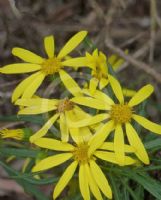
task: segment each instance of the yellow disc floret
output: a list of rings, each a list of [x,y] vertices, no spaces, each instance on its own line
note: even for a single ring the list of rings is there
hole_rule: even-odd
[[[113,104],[111,111],[110,116],[111,114],[111,119],[114,120],[115,123],[125,123],[130,121],[132,116],[132,111],[131,107],[130,107],[126,104],[123,105],[119,104],[115,104],[114,106]]]
[[[80,163],[84,163],[88,162],[90,158],[89,159],[88,152],[88,147],[89,149],[88,144],[84,143],[85,144],[80,144],[79,146],[75,147],[74,152],[73,150],[74,159]]]
[[[60,68],[62,67],[61,62],[58,58],[54,57],[55,58],[51,58],[44,60],[44,62],[42,64],[42,71],[47,75],[55,74],[55,73],[59,72]]]
[[[70,101],[70,100],[66,98],[66,99],[61,100],[59,104],[58,105],[57,109],[59,113],[66,111],[72,110],[74,107],[74,103]]]

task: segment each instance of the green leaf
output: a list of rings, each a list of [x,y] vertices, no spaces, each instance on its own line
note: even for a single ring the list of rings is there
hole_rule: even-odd
[[[135,173],[137,172],[127,170],[126,173],[129,177],[130,178],[134,180],[138,183],[143,186],[145,190],[146,190],[150,193],[155,197],[158,199],[161,199],[161,184],[157,181],[149,176],[148,174],[144,173]]]
[[[36,158],[39,152],[38,150],[21,149],[13,148],[7,148],[3,147],[1,148],[0,149],[0,154],[4,155],[5,156],[14,156],[24,158],[22,157],[26,158],[27,157],[32,158]]]
[[[36,186],[32,185],[24,180],[23,179],[19,180],[21,179],[16,179],[16,175],[18,178],[19,174],[16,170],[15,170],[6,165],[4,162],[0,161],[0,165],[4,168],[11,177],[14,176],[15,176],[15,178],[16,182],[20,184],[24,189],[26,192],[33,196],[38,200],[50,200],[39,190],[38,190]]]

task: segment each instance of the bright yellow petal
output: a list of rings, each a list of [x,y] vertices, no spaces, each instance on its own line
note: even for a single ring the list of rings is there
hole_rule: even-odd
[[[32,115],[45,113],[53,110],[56,110],[56,107],[52,106],[42,106],[41,108],[38,104],[38,106],[30,106],[20,110],[18,113],[18,115]]]
[[[129,89],[125,88],[121,89],[123,90],[123,95],[127,97],[133,97],[136,93],[136,91],[134,90]]]
[[[89,156],[97,149],[101,146],[110,133],[114,128],[113,123],[113,121],[109,121],[109,122],[102,126],[93,136],[89,142],[89,150],[88,152]]]
[[[110,151],[114,151],[114,143],[112,142],[104,142],[100,147],[99,149]],[[132,146],[128,145],[125,144],[124,146],[125,152],[130,153],[135,151],[135,150]]]
[[[73,141],[77,144],[83,143],[84,142],[83,139],[82,135],[80,133],[80,129],[78,128],[69,128],[70,134],[72,138]]]
[[[84,200],[90,200],[90,194],[89,189],[88,180],[86,175],[85,166],[84,164],[80,164],[79,175],[79,184],[80,190]]]
[[[98,187],[95,180],[94,179],[92,175],[88,164],[85,164],[85,170],[88,180],[90,189],[93,194],[97,200],[103,200],[102,196]]]
[[[141,116],[133,114],[133,116],[132,116],[135,121],[136,121],[142,126],[146,129],[148,129],[148,130],[157,134],[161,134],[161,125],[155,123],[150,121],[150,120],[147,119]]]
[[[60,78],[67,89],[73,96],[79,96],[83,95],[81,93],[81,89],[72,77],[67,73],[63,70],[60,70],[59,72]]]
[[[93,116],[87,117],[82,120],[77,121],[75,122],[70,120],[70,127],[74,127],[72,128],[76,127],[74,128],[79,127],[79,128],[82,127],[89,126],[100,122],[109,118],[109,114],[103,113],[101,114],[100,114]],[[68,118],[69,120],[69,117]]]
[[[35,73],[25,79],[21,82],[20,83],[15,89],[13,92],[12,97],[12,102],[16,101],[23,93],[28,86],[32,83],[39,74],[41,72],[36,72],[38,73]]]
[[[89,107],[101,110],[110,110],[111,107],[104,102],[103,102],[100,100],[89,97],[75,97],[70,100],[71,101],[75,103]]]
[[[114,141],[114,147],[116,158],[118,162],[118,164],[122,166],[123,164],[124,166],[125,160],[125,156],[124,141],[124,136],[123,131],[121,125],[117,125],[115,130]]]
[[[59,114],[56,114],[48,120],[41,129],[32,136],[30,138],[30,142],[32,143],[36,141],[38,139],[44,136],[55,122],[59,116]]]
[[[31,81],[33,82],[31,83],[30,84],[25,90],[22,96],[22,98],[29,98],[33,96],[33,95],[37,90],[43,81],[45,77],[45,74],[44,74],[40,72],[35,79],[36,80]]]
[[[54,106],[58,105],[59,100],[55,99],[51,99],[39,98],[32,98],[28,99],[18,99],[15,103],[15,105],[24,106],[44,106],[42,107],[47,106]]]
[[[118,164],[118,162],[116,158],[115,153],[111,152],[100,151],[96,151],[95,150],[94,155],[99,158],[108,162]]]
[[[39,162],[33,167],[32,172],[36,172],[49,169],[59,165],[70,159],[72,156],[73,158],[73,154],[71,153],[62,153],[57,155],[51,156],[50,156],[44,159]]]
[[[63,66],[68,66],[77,68],[78,67],[87,67],[87,61],[86,57],[77,57],[79,58],[75,58],[69,59],[65,61],[61,62]]]
[[[100,168],[95,162],[96,161],[91,160],[90,163],[90,169],[92,173],[93,177],[95,180],[99,188],[104,194],[107,198],[112,199],[112,192],[108,182],[105,176]]]
[[[75,161],[73,163],[68,166],[59,180],[54,189],[53,198],[56,199],[60,194],[66,186],[73,176],[77,167],[78,163],[79,162]]]
[[[80,31],[71,38],[69,40],[60,51],[58,55],[58,58],[62,58],[64,57],[78,46],[83,40],[86,36],[87,35],[87,31]]]
[[[114,101],[108,96],[104,93],[98,90],[96,90],[94,94],[91,95],[87,89],[83,89],[82,92],[99,100],[103,101],[107,104],[109,105],[113,105],[114,103]]]
[[[32,72],[37,71],[41,69],[41,65],[28,63],[18,63],[16,64],[10,64],[5,66],[1,68],[0,69],[0,73],[7,74],[18,74]]]
[[[80,131],[82,138],[83,136],[83,141],[86,142],[90,141],[89,140],[92,136],[92,134],[89,128],[87,127],[82,127],[81,129],[80,127]]]
[[[99,84],[99,86],[100,90],[101,90],[106,87],[109,82],[110,81],[106,78],[101,78]]]
[[[54,41],[54,37],[51,35],[44,38],[44,44],[45,50],[49,58],[53,58],[54,56],[55,46]]]
[[[128,105],[132,107],[139,104],[140,103],[146,99],[151,95],[154,90],[153,86],[149,84],[145,86],[140,89],[131,99],[128,104]]]
[[[61,112],[60,117],[60,123],[59,121],[60,125],[61,139],[63,142],[67,142],[69,138],[69,132],[67,124],[66,118],[63,112],[62,114]]]
[[[149,158],[144,146],[139,137],[137,133],[130,123],[126,123],[126,132],[128,139],[129,142],[132,147],[136,150],[135,153],[140,160],[146,164],[149,164]]]
[[[116,154],[112,152],[113,153],[109,152],[101,151],[96,151],[94,154],[95,156],[99,158],[108,162],[114,163],[115,164],[119,164],[117,158],[116,159]],[[125,156],[124,160],[125,159],[124,165],[131,165],[136,163],[136,160],[135,160],[128,156]]]
[[[33,143],[42,148],[44,148],[58,151],[73,151],[75,147],[72,145],[68,143],[53,139],[49,138],[40,138],[38,139]]]
[[[32,52],[22,48],[20,48],[16,47],[12,49],[12,53],[13,55],[18,57],[24,61],[27,62],[31,63],[40,64],[42,63],[44,59],[41,57]]]
[[[120,104],[123,104],[124,102],[124,98],[121,86],[118,80],[113,77],[114,76],[109,75],[109,81],[113,90],[114,93],[118,100],[119,100]]]
[[[89,86],[89,90],[91,94],[95,94],[93,93],[95,92],[99,82],[99,80],[95,78],[92,78],[90,81]]]

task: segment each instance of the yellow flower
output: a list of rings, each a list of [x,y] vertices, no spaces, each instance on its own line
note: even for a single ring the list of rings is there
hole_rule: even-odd
[[[29,115],[47,113],[51,111],[56,111],[54,115],[47,121],[41,129],[32,136],[30,137],[30,141],[33,142],[39,138],[44,136],[56,121],[59,119],[60,128],[61,132],[61,139],[64,141],[68,141],[69,137],[69,133],[70,133],[74,141],[79,140],[79,135],[81,134],[82,135],[87,132],[88,127],[83,127],[79,130],[76,126],[74,129],[71,125],[71,121],[75,122],[83,119],[88,121],[91,116],[85,112],[69,99],[65,98],[66,99],[46,99],[42,98],[34,99],[36,98],[32,98],[30,99],[20,99],[16,101],[16,105],[23,106],[25,106],[25,108],[19,111],[18,114],[27,115]],[[105,118],[103,117],[105,116],[101,115],[100,114],[99,119],[92,119],[95,120],[99,121]],[[88,138],[90,135],[88,132],[88,135],[83,136]]]
[[[92,54],[86,52],[86,56],[84,57],[68,59],[68,60],[64,62],[66,66],[76,67],[74,68],[78,69],[78,67],[88,67],[92,69],[91,74],[92,77],[89,83],[89,87],[87,83],[86,88],[90,87],[89,88],[89,92],[90,91],[92,95],[96,90],[99,85],[99,89],[101,90],[104,88],[105,88],[109,81],[108,80],[108,65],[110,64],[113,69],[116,70],[124,63],[124,59],[120,58],[115,54],[111,55],[108,59],[101,51],[98,51],[98,49],[95,49]],[[135,91],[124,88],[123,91],[126,97],[127,96],[133,96],[135,93]],[[125,51],[125,53],[128,53],[128,51]]]
[[[83,141],[75,144],[67,143],[58,140],[47,138],[41,138],[35,141],[35,143],[37,146],[51,150],[58,151],[59,153],[50,156],[42,160],[34,166],[32,171],[35,172],[46,170],[58,166],[66,161],[72,161],[69,165],[65,170],[63,174],[56,185],[54,189],[53,195],[53,199],[56,199],[60,194],[69,182],[73,176],[75,172],[77,167],[79,166],[79,170],[78,174],[79,180],[79,185],[80,191],[82,195],[84,200],[90,200],[90,190],[93,194],[97,200],[103,200],[101,193],[102,192],[107,198],[112,199],[112,192],[109,184],[106,178],[98,164],[96,162],[98,158],[111,163],[118,164],[115,158],[115,154],[112,152],[114,148],[112,142],[108,142],[101,144],[99,141],[99,148],[95,149],[95,145],[97,142],[93,136],[87,141]],[[125,158],[125,165],[130,165],[135,163],[135,160],[127,156]],[[125,148],[127,152],[133,152],[133,149],[129,146],[127,144]],[[92,151],[94,147],[95,151]]]
[[[7,139],[5,138],[9,138],[17,140],[23,140],[24,138],[24,130],[22,129],[10,129],[12,130],[6,129],[2,129],[4,130],[0,130],[0,138]]]
[[[29,98],[33,96],[33,95],[39,87],[47,75],[51,75],[57,73],[59,73],[60,76],[63,71],[64,66],[66,66],[64,62],[66,56],[75,48],[79,45],[82,40],[86,37],[87,33],[86,31],[80,31],[71,38],[60,51],[57,56],[55,53],[54,37],[53,36],[49,36],[44,38],[44,45],[48,58],[43,58],[25,49],[19,48],[13,48],[12,53],[14,55],[26,62],[27,63],[22,63],[12,64],[5,66],[2,68],[0,68],[0,72],[6,74],[18,74],[32,72],[36,72],[21,82],[16,88],[13,93],[12,98],[12,102],[16,101],[19,97],[25,98]]]
[[[161,126],[155,123],[154,123],[140,115],[136,114],[135,106],[139,104],[149,97],[153,91],[153,86],[149,84],[143,87],[131,98],[129,102],[125,102],[121,86],[119,82],[113,77],[109,75],[109,81],[115,95],[118,100],[117,104],[108,96],[104,93],[98,90],[94,93],[93,98],[94,102],[96,100],[100,102],[99,104],[105,107],[102,109],[98,106],[96,104],[92,105],[92,97],[81,97],[81,99],[76,97],[70,100],[73,102],[86,106],[92,107],[98,109],[107,111],[107,115],[106,117],[109,121],[105,123],[105,125],[111,123],[113,124],[113,129],[115,129],[114,138],[114,142],[115,152],[119,163],[122,165],[124,164],[124,137],[123,128],[125,128],[127,137],[130,144],[135,150],[136,155],[140,160],[146,164],[149,164],[149,158],[145,149],[136,131],[132,125],[133,121],[137,122],[146,129],[157,134],[161,134]],[[73,126],[80,127],[88,124],[88,122],[83,122],[80,121],[71,125]],[[105,132],[103,135],[104,139],[109,135]],[[88,103],[82,98],[89,98]],[[99,135],[98,138],[99,140]]]

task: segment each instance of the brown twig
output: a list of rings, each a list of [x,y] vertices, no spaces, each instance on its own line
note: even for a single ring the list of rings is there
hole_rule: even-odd
[[[109,42],[107,39],[105,42],[107,47],[115,53],[119,55],[119,56],[123,58],[128,62],[137,68],[142,70],[153,77],[158,83],[161,83],[161,74],[154,70],[152,67],[145,63],[141,61],[136,60],[135,58],[129,55],[126,55],[124,52],[124,51],[110,43]]]

